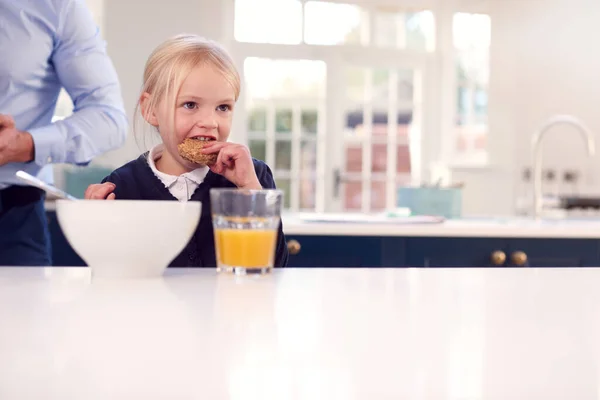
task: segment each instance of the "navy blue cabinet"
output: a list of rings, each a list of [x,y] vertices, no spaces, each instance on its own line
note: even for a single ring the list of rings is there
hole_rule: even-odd
[[[297,267],[416,267],[420,268],[427,267],[581,267],[600,266],[600,240],[592,239],[491,238],[421,237],[364,237],[342,236],[312,236],[290,235],[287,240],[296,240],[301,246],[300,253],[290,256],[290,266]]]
[[[444,237],[420,237],[418,238],[408,238],[406,244],[407,252],[407,266],[414,267],[480,267],[493,266],[492,261],[492,254],[496,251],[503,251],[508,247],[507,240],[492,238],[466,238]]]
[[[347,268],[362,267],[401,267],[406,264],[405,257],[406,253],[405,242],[404,238],[364,236],[330,236],[286,235],[287,242],[296,241],[300,244],[300,251],[296,254],[291,254],[288,266],[293,267],[343,267]]]
[[[543,267],[589,267],[600,266],[600,240],[594,239],[551,239],[530,238],[526,239],[512,239],[508,241],[507,252],[508,262],[510,266],[519,266],[513,259],[518,252],[523,253],[526,257],[526,266]]]
[[[384,267],[565,267],[600,267],[600,240],[594,239],[513,238],[439,237],[406,237],[287,235],[288,242],[297,241],[300,246],[299,253],[290,255],[289,267],[320,267],[331,268],[342,267],[346,268],[365,267],[371,268]],[[81,266],[86,265],[69,245],[60,228],[54,212],[47,212],[53,249],[54,266]],[[493,254],[504,256],[504,261],[498,264],[492,262]]]

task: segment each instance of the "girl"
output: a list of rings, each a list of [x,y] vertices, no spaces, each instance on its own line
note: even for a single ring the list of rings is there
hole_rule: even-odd
[[[237,187],[241,189],[276,188],[270,168],[263,162],[252,158],[247,147],[227,142],[230,132],[233,110],[240,93],[240,77],[231,58],[223,48],[216,43],[194,35],[179,35],[168,40],[155,49],[146,63],[143,80],[143,89],[136,109],[140,109],[143,120],[158,130],[162,143],[111,173],[102,183],[89,186],[85,193],[85,199],[125,199],[199,201],[203,203],[201,219],[193,238],[181,254],[172,262],[171,266],[216,267],[216,263],[209,193],[210,188]],[[192,163],[180,155],[177,146],[192,139],[203,141],[202,153],[206,155],[216,155],[216,163],[208,166]],[[274,267],[285,267],[288,259],[288,253],[280,224]]]

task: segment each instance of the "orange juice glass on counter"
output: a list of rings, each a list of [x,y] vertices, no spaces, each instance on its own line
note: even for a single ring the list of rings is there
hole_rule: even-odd
[[[274,189],[254,190],[246,190],[231,188],[210,190],[212,219],[214,231],[217,271],[222,272],[232,272],[236,274],[262,274],[267,273],[273,268],[283,197],[282,191]]]

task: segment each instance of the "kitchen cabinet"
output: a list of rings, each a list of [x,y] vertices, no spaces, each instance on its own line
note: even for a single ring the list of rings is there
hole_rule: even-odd
[[[343,267],[347,268],[362,267],[397,267],[406,265],[405,257],[406,253],[405,240],[401,238],[368,236],[331,236],[309,235],[287,235],[288,249],[290,250],[289,267]],[[290,247],[290,243],[297,243],[299,247],[297,252]]]
[[[507,240],[494,238],[464,238],[442,237],[426,237],[424,238],[410,238],[406,239],[407,256],[407,266],[414,267],[478,267],[495,266],[492,262],[492,256],[494,252],[503,251],[507,248]]]
[[[525,262],[525,266],[545,267],[596,267],[600,266],[600,240],[596,239],[561,239],[557,238],[537,239],[533,238],[521,239],[514,238],[508,241],[506,249],[508,266],[520,266],[519,260],[513,260],[515,253],[522,252],[526,257]]]
[[[600,240],[595,239],[517,238],[437,237],[371,237],[295,235],[288,237],[288,244],[292,239],[300,244],[299,254],[291,254],[289,265],[293,267],[334,267],[346,264],[351,267],[466,267],[587,267],[600,266]]]
[[[404,236],[378,236],[374,235],[352,236],[337,234],[287,234],[286,237],[290,251],[289,267],[315,267],[330,268],[343,267],[347,268],[360,267],[374,268],[383,267],[522,267],[587,267],[600,266],[600,239],[588,238],[545,238],[422,236],[418,237]],[[48,218],[53,250],[54,266],[81,266],[86,265],[69,245],[60,228],[54,211],[48,211]]]

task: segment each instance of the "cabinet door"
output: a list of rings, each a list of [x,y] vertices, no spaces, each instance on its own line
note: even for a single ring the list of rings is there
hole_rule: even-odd
[[[378,237],[346,236],[327,236],[287,235],[288,249],[291,242],[295,241],[301,246],[297,254],[290,254],[288,267],[341,267],[345,268],[360,267],[381,267],[383,258],[389,264],[402,258],[400,254],[389,249],[389,242],[384,242],[384,238]],[[384,246],[388,249],[386,256],[382,257]]]
[[[492,264],[492,254],[497,251],[505,252],[507,242],[503,239],[491,238],[460,238],[438,237],[408,238],[406,243],[407,259],[407,264],[412,267],[478,267],[501,266]]]
[[[600,241],[595,239],[555,239],[537,238],[535,239],[510,239],[508,249],[507,255],[509,266],[550,267],[595,267],[600,266]]]

